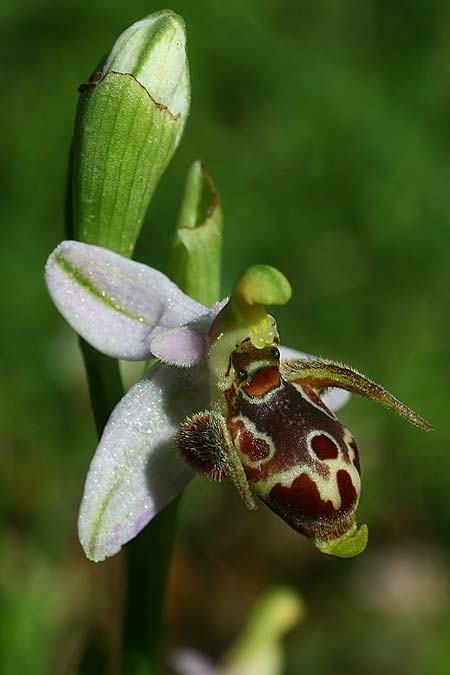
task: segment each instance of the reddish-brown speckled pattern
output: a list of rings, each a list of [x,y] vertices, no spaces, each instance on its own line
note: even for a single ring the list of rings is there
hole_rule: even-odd
[[[359,496],[359,478],[354,469],[360,470],[357,447],[349,433],[327,408],[315,391],[308,387],[303,387],[298,380],[292,385],[279,376],[279,370],[271,365],[257,369],[258,350],[247,346],[245,358],[239,355],[240,363],[251,363],[254,370],[251,377],[241,386],[237,381],[225,393],[228,409],[227,425],[244,467],[248,480],[253,484],[258,495],[293,527],[314,538],[328,540],[342,535],[352,527]],[[334,496],[322,499],[320,487],[325,481]],[[354,485],[351,473],[358,479],[358,485]]]

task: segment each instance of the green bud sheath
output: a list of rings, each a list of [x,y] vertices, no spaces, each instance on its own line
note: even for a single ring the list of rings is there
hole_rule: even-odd
[[[188,174],[173,245],[171,265],[171,277],[189,296],[208,306],[213,306],[220,298],[220,284],[223,219],[217,191],[212,178],[199,161],[195,161]]]
[[[118,39],[109,55],[89,81],[80,87],[80,99],[76,116],[73,147],[72,193],[73,237],[82,241],[105,247],[125,256],[131,256],[152,195],[180,140],[189,109],[190,91],[184,21],[168,9],[153,14],[131,26]]]

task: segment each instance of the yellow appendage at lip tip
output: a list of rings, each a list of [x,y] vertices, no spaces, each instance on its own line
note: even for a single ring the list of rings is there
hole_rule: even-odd
[[[314,541],[317,548],[323,553],[334,556],[344,558],[349,558],[354,557],[362,553],[366,548],[368,540],[368,530],[367,525],[364,524],[357,528],[356,523],[351,530],[343,536],[329,542]]]

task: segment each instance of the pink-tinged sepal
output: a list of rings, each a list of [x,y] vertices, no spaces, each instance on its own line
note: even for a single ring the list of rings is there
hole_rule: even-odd
[[[46,282],[50,295],[59,311],[76,332],[97,350],[109,356],[126,360],[146,360],[156,356],[167,361],[171,365],[191,366],[200,362],[206,356],[206,343],[201,334],[207,331],[214,315],[213,311],[196,302],[185,294],[161,272],[103,248],[75,241],[66,241],[61,243],[49,257],[46,267]]]
[[[89,469],[79,515],[79,538],[88,558],[94,561],[100,561],[118,552],[123,545],[136,536],[141,529],[184,488],[194,475],[178,458],[173,450],[179,422],[207,403],[206,384],[207,373],[204,365],[189,369],[176,368],[157,364],[143,375],[126,394],[113,411],[105,428]]]

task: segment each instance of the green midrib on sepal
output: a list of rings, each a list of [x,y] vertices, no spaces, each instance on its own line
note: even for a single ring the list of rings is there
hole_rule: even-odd
[[[97,546],[99,537],[103,523],[104,516],[111,501],[117,489],[119,488],[122,478],[121,477],[115,481],[106,494],[103,499],[102,504],[91,527],[86,541],[84,543],[83,541],[85,553],[88,559],[92,560],[94,562],[99,562],[104,558],[97,556]],[[124,474],[129,473],[126,470]]]
[[[101,291],[81,272],[79,268],[66,259],[62,253],[55,253],[54,260],[59,267],[68,275],[72,277],[80,287],[108,307],[119,312],[123,315],[140,323],[146,323],[144,318],[130,312],[124,308],[118,303]]]
[[[111,501],[125,480],[130,471],[130,466],[124,465],[120,474],[103,497],[101,505],[89,530],[89,535],[83,543],[84,549],[87,557],[94,562],[100,562],[104,557],[98,556],[97,552],[99,539],[102,532],[102,527],[104,524],[104,518]]]
[[[76,118],[73,148],[73,217],[74,237],[79,240],[108,248],[127,257],[131,256],[151,198],[158,183],[174,152],[181,121],[165,107],[156,102],[132,75],[110,72],[99,83],[81,95]]]

